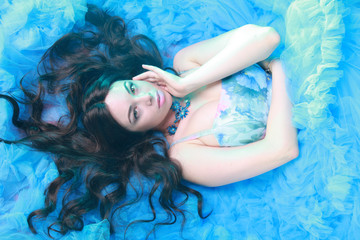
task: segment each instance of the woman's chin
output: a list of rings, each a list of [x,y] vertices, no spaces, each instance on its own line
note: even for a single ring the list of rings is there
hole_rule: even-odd
[[[169,110],[171,106],[173,101],[173,97],[170,93],[165,90],[161,89],[161,90],[164,94],[165,98],[164,99],[164,107],[167,105],[169,105]]]

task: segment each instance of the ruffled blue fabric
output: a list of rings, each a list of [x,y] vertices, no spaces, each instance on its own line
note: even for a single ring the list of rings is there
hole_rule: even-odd
[[[171,67],[171,60],[178,50],[191,44],[217,35],[248,23],[273,26],[281,35],[282,43],[273,55],[281,57],[288,77],[288,93],[293,103],[293,123],[299,130],[300,157],[277,169],[248,180],[217,188],[208,188],[186,183],[204,194],[205,213],[214,210],[206,220],[199,219],[196,212],[196,199],[192,197],[183,208],[189,211],[184,229],[181,234],[181,216],[174,225],[159,227],[149,239],[355,239],[360,235],[360,147],[358,122],[360,122],[360,29],[360,1],[312,0],[251,0],[247,1],[203,0],[168,1],[162,0],[139,1],[97,0],[24,0],[12,1],[6,0],[0,2],[0,91],[13,90],[22,76],[30,70],[34,70],[40,57],[49,46],[74,26],[83,24],[87,3],[93,3],[131,22],[130,27],[134,32],[144,33],[158,43],[166,64]],[[45,227],[48,222],[39,223],[39,235],[31,235],[26,222],[27,215],[44,204],[43,190],[58,174],[50,156],[29,149],[23,146],[0,144],[0,239],[46,239]],[[85,216],[85,226],[82,232],[71,232],[64,236],[56,236],[60,239],[123,239],[125,228],[123,224],[133,220],[153,218],[144,194],[144,199],[115,216],[113,220],[115,234],[110,234],[109,220],[101,220],[94,211]],[[2,138],[15,139],[23,134],[11,125],[12,106],[4,100],[0,100],[0,133]],[[143,239],[154,225],[145,223],[132,225],[126,233],[126,239]],[[166,220],[166,213],[156,204],[158,221]],[[45,115],[50,122],[55,117],[53,113]],[[135,196],[135,192],[129,190],[129,197]],[[178,196],[179,203],[184,196]],[[152,183],[145,182],[145,187]]]

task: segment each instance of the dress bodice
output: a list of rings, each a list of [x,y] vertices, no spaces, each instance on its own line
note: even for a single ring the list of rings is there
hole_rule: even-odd
[[[178,143],[194,139],[207,135],[213,134],[217,139],[219,146],[238,146],[247,144],[263,138],[265,134],[267,118],[270,106],[272,85],[271,82],[271,75],[265,72],[259,65],[255,64],[245,69],[222,80],[221,94],[212,128],[191,135],[180,139],[172,143],[171,146]]]

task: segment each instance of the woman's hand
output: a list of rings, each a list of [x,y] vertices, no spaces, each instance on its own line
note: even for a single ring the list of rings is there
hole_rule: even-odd
[[[188,90],[184,81],[183,82],[183,78],[170,73],[163,70],[157,67],[149,65],[142,65],[144,69],[150,70],[134,77],[133,76],[133,80],[142,80],[150,82],[156,84],[166,91],[170,93],[172,95],[176,97],[183,97],[192,92]]]
[[[258,62],[258,65],[265,71],[270,74],[272,73],[272,66],[274,63],[275,62],[280,62],[280,59],[278,58],[268,58],[268,59]]]

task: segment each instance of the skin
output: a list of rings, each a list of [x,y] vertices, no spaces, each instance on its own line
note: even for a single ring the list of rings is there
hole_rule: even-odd
[[[105,102],[111,114],[120,125],[130,131],[139,132],[143,132],[152,129],[163,131],[164,126],[168,126],[167,122],[170,122],[173,117],[172,115],[173,111],[169,111],[172,104],[172,96],[167,92],[155,85],[145,81],[140,81],[127,80],[123,81],[118,81],[113,83],[109,92],[105,100]],[[157,100],[159,95],[159,94],[164,96],[164,101],[160,107]]]
[[[149,72],[133,77],[134,80],[144,80],[160,85],[162,89],[167,89],[173,96],[181,97],[194,92],[190,107],[188,116],[180,122],[176,133],[172,139],[167,137],[170,144],[180,138],[202,130],[211,128],[219,98],[216,97],[221,89],[217,87],[221,79],[256,63],[263,61],[268,58],[278,45],[280,41],[280,36],[275,30],[269,27],[262,27],[249,24],[215,37],[184,48],[177,53],[174,59],[174,69],[179,72],[190,70],[187,75],[179,77],[173,75],[153,66],[143,66]],[[181,164],[184,179],[197,184],[208,186],[220,186],[254,177],[278,167],[297,157],[299,153],[296,128],[291,125],[291,103],[286,92],[286,77],[280,61],[275,61],[271,64],[266,64],[272,72],[272,98],[267,122],[266,137],[257,141],[243,146],[227,147],[220,147],[204,137],[186,141],[173,145],[169,150],[169,156]],[[166,127],[170,125],[169,116],[156,127],[160,127],[162,123]],[[206,86],[205,90],[200,90]]]

